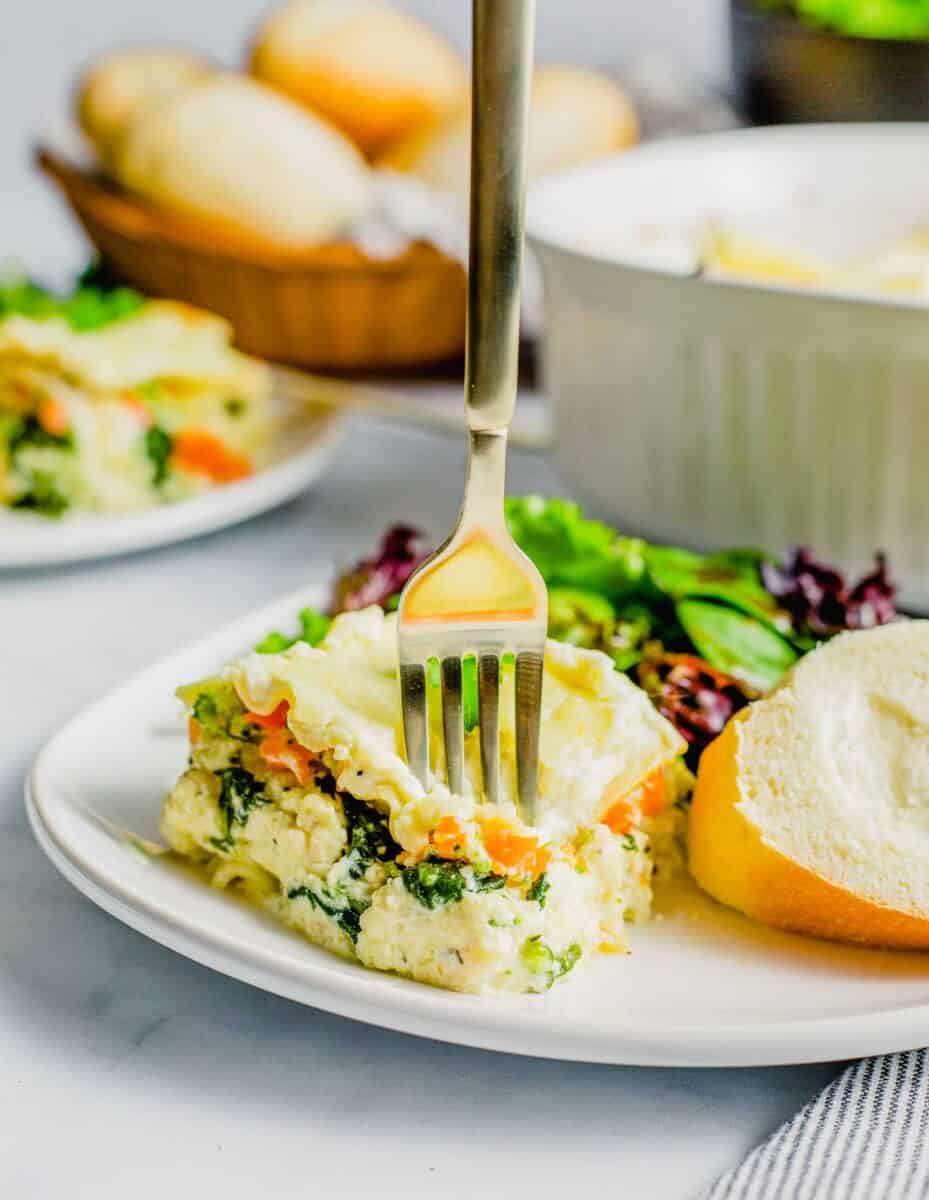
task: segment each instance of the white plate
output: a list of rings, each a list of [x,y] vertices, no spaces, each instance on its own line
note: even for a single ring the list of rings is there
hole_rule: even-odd
[[[146,857],[123,831],[156,841],[160,800],[186,762],[186,741],[173,691],[178,683],[202,676],[250,646],[270,628],[292,628],[300,606],[325,600],[320,587],[287,597],[157,664],[72,719],[40,754],[29,780],[27,806],[35,834],[53,863],[80,891],[131,927],[204,965],[310,1006],[397,1030],[483,1048],[563,1059],[646,1065],[727,1066],[825,1061],[914,1047],[929,1042],[929,956],[848,948],[768,931],[698,895],[692,885],[680,884],[661,899],[658,919],[633,931],[633,953],[627,957],[602,957],[546,996],[505,998],[460,996],[346,963],[272,923],[264,914],[210,888],[164,857]]]
[[[33,514],[0,509],[0,569],[42,566],[93,559],[147,549],[184,540],[236,524],[282,504],[298,495],[318,478],[333,454],[344,427],[344,419],[330,407],[308,405],[298,413],[283,416],[269,463],[250,477],[189,500],[123,515],[76,514],[55,521]]]

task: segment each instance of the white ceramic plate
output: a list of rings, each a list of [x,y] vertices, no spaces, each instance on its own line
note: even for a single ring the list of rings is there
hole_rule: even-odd
[[[298,412],[283,413],[269,463],[249,478],[185,501],[124,515],[78,514],[55,520],[28,513],[0,509],[0,569],[53,565],[140,551],[202,535],[235,524],[280,505],[296,496],[317,479],[333,454],[344,427],[344,419],[330,407],[307,405]]]
[[[85,895],[133,928],[202,964],[307,1005],[396,1030],[489,1049],[563,1059],[646,1065],[725,1066],[825,1061],[914,1047],[929,1043],[929,956],[853,949],[768,931],[700,896],[690,883],[677,885],[661,898],[657,920],[633,931],[633,953],[627,957],[603,957],[544,997],[497,998],[456,995],[345,963],[272,923],[264,914],[210,888],[164,856],[143,853],[130,833],[156,842],[161,799],[186,762],[186,739],[173,690],[178,683],[205,675],[252,645],[270,628],[291,628],[302,604],[321,604],[325,593],[318,587],[287,597],[155,665],[72,719],[40,754],[29,780],[27,806],[36,837],[56,867]]]

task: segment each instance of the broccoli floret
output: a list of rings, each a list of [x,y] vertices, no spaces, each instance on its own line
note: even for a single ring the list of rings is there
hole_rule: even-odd
[[[405,889],[426,908],[434,910],[461,899],[466,892],[481,892],[497,890],[505,886],[505,877],[490,873],[479,874],[465,864],[427,860],[402,871],[402,876]]]
[[[232,684],[221,678],[215,677],[206,679],[178,688],[176,694],[180,700],[186,704],[206,735],[216,737],[232,737],[238,740],[249,740],[254,729],[242,720],[245,710]]]
[[[168,465],[173,443],[169,434],[159,426],[153,425],[146,432],[144,436],[144,446],[145,452],[152,465],[152,484],[157,487],[164,483],[168,474]]]
[[[34,511],[49,517],[59,517],[70,508],[70,501],[58,489],[51,474],[38,470],[29,472],[30,481],[28,489],[17,496],[11,501],[10,508]]]
[[[570,972],[582,956],[582,951],[579,943],[571,943],[562,954],[556,955],[542,939],[541,935],[535,935],[524,942],[520,952],[523,963],[532,974],[545,977],[546,988],[551,987],[555,981]]]
[[[311,607],[306,607],[297,614],[301,629],[295,636],[290,637],[278,631],[269,632],[255,647],[256,652],[264,654],[282,653],[297,643],[301,641],[313,646],[317,645],[326,635],[331,625],[331,618]]]
[[[461,899],[465,891],[465,881],[460,869],[454,864],[427,861],[403,870],[402,877],[405,888],[420,904],[432,911]]]

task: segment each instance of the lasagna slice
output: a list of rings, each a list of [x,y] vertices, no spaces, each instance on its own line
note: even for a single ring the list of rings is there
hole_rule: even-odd
[[[138,299],[138,307],[90,329],[76,328],[64,311],[32,316],[16,313],[0,318],[0,503],[54,517],[72,510],[125,512],[191,496],[249,475],[265,454],[271,425],[271,387],[268,369],[232,348],[230,327],[219,318],[182,304]]]
[[[161,830],[172,849],[201,866],[216,887],[237,888],[320,946],[372,967],[464,992],[540,992],[597,952],[625,949],[625,923],[649,916],[653,872],[673,869],[690,777],[680,761],[685,743],[643,694],[601,654],[551,642],[547,647],[540,754],[540,798],[534,826],[526,825],[516,809],[514,730],[504,722],[501,737],[501,800],[495,807],[481,802],[478,730],[466,733],[467,783],[462,796],[445,787],[438,693],[433,697],[433,785],[425,790],[405,763],[396,661],[395,618],[375,608],[339,616],[319,647],[299,643],[282,654],[253,654],[229,666],[223,674],[179,689],[190,719],[190,764],[164,805]],[[512,672],[503,671],[501,714],[512,713]]]

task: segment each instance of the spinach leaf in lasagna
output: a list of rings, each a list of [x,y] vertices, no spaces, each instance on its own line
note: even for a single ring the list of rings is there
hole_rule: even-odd
[[[234,825],[245,826],[252,810],[270,803],[265,794],[264,785],[247,771],[239,767],[229,767],[218,773],[221,783],[219,806],[226,818],[230,835]]]
[[[369,906],[368,902],[349,897],[343,893],[321,885],[314,886],[304,885],[292,888],[287,892],[289,900],[306,899],[312,907],[334,920],[351,939],[353,943],[357,941],[360,931],[360,921],[363,914]]]

